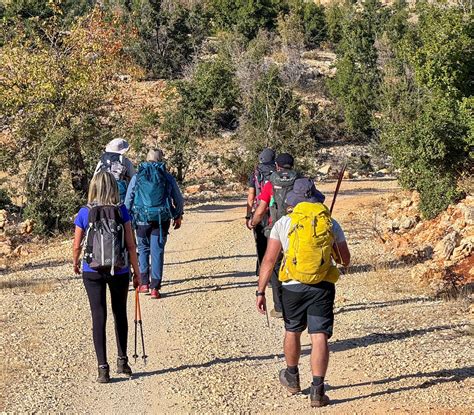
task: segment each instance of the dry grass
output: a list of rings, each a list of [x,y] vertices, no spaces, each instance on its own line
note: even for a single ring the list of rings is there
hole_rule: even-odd
[[[37,280],[27,279],[21,279],[9,277],[5,277],[0,280],[0,289],[12,290],[19,289],[23,291],[28,291],[37,294],[45,294],[50,292],[58,285],[58,281],[54,279],[41,279]]]

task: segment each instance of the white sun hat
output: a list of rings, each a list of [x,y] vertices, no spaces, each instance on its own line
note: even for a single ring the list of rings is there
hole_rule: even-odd
[[[108,143],[105,149],[106,152],[114,153],[123,154],[128,151],[129,147],[129,143],[124,139],[120,138],[115,138]]]

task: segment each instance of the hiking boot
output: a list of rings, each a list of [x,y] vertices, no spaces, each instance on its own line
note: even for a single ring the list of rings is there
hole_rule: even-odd
[[[128,363],[128,357],[118,357],[117,360],[117,373],[120,374],[124,374],[130,377],[132,376],[132,371]]]
[[[109,365],[107,364],[103,365],[100,365],[98,368],[98,373],[97,382],[100,383],[108,383],[110,380],[110,376]]]
[[[283,316],[282,311],[277,311],[274,309],[273,308],[270,312],[270,316],[276,318],[283,318]]]
[[[320,383],[322,384],[316,386],[312,384],[311,383],[310,393],[310,397],[311,407],[321,407],[325,406],[329,404],[329,398],[324,392],[324,383]]]
[[[159,289],[152,289],[151,292],[151,298],[153,299],[157,299],[161,298],[160,294],[158,290]]]
[[[293,374],[289,373],[287,369],[282,369],[279,374],[279,378],[280,382],[291,394],[295,394],[301,392],[299,373]]]
[[[149,291],[149,285],[147,284],[143,284],[145,285],[140,285],[139,289],[139,293],[148,293]]]

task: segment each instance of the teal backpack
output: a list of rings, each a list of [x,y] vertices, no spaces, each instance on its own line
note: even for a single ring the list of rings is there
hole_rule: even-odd
[[[167,177],[166,168],[164,162],[145,162],[140,164],[136,177],[132,207],[132,213],[135,224],[140,225],[147,224],[151,222],[158,222],[161,226],[161,223],[172,219],[171,206],[171,190],[169,181]]]

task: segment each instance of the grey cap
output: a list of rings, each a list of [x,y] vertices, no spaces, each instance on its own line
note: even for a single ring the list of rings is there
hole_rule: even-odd
[[[114,153],[123,154],[129,149],[129,144],[125,139],[119,138],[115,138],[108,143],[105,149],[106,152]]]
[[[306,178],[301,178],[295,180],[292,190],[287,194],[286,202],[288,206],[296,206],[299,202],[324,203],[325,197],[321,192],[317,190],[312,179]]]
[[[258,158],[260,164],[274,164],[275,160],[275,152],[273,149],[269,148],[265,148],[265,149],[261,151]]]
[[[163,155],[164,157],[163,151],[160,149],[150,149],[147,154],[146,159],[146,161],[153,162],[161,162],[163,159]]]

